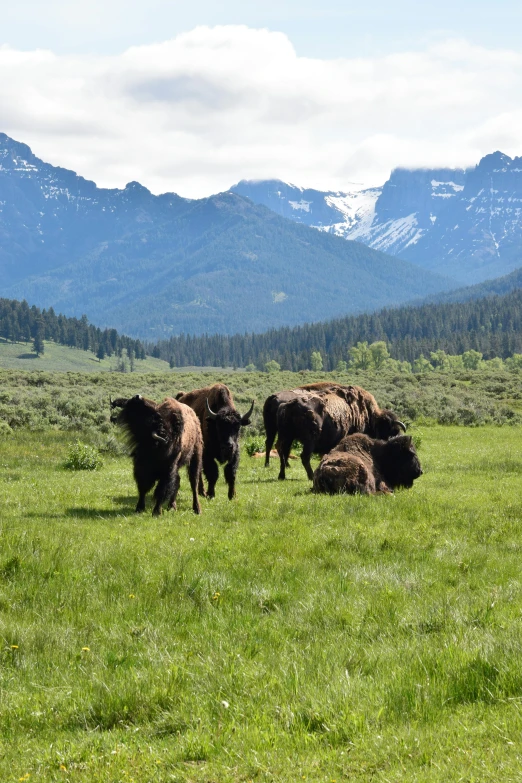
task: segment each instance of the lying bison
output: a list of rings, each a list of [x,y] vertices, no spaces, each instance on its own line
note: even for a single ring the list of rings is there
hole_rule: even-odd
[[[180,392],[175,398],[192,408],[196,414],[201,425],[203,440],[203,471],[208,483],[207,496],[212,499],[215,495],[215,487],[219,474],[218,463],[225,464],[224,473],[228,488],[228,499],[235,497],[235,483],[239,460],[239,438],[240,428],[249,424],[254,406],[254,400],[247,414],[243,416],[236,410],[231,393],[226,385],[219,383],[212,386],[194,390],[187,393]],[[202,478],[200,480],[200,494],[205,495]]]
[[[313,491],[319,493],[374,494],[378,492],[392,492],[397,487],[411,488],[415,479],[423,474],[411,437],[402,435],[386,441],[373,439],[363,434],[353,434],[344,438],[334,450],[324,456],[313,475]]]
[[[163,502],[168,502],[168,509],[176,509],[176,499],[180,483],[179,470],[182,466],[187,465],[193,498],[193,509],[196,514],[201,514],[197,490],[201,475],[203,443],[200,425],[193,409],[168,397],[161,405],[137,395],[129,399],[119,398],[111,402],[111,409],[122,409],[111,416],[111,421],[120,425],[126,432],[134,465],[134,475],[139,495],[136,512],[143,512],[145,508],[145,497],[155,484],[153,515],[161,515]]]
[[[362,432],[376,438],[386,440],[399,434],[407,428],[392,411],[380,409],[372,394],[357,386],[336,386],[316,392],[304,391],[294,398],[280,404],[277,415],[278,450],[281,464],[279,478],[285,480],[285,471],[293,441],[298,439],[303,445],[301,459],[310,480],[314,477],[309,460],[313,453],[326,454],[334,448],[344,436],[357,432]]]

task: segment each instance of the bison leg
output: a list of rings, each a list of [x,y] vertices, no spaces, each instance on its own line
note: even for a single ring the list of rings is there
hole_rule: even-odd
[[[288,466],[288,462],[293,440],[284,440],[279,437],[278,444],[278,449],[280,460],[280,471],[278,477],[279,480],[285,480],[286,476],[285,472],[285,468]]]
[[[198,494],[198,486],[202,486],[201,469],[201,453],[195,453],[192,457],[188,466],[188,474],[193,496],[193,510],[195,514],[200,514],[201,511]]]
[[[265,422],[266,437],[265,444],[265,467],[269,466],[270,457],[270,453],[273,447],[274,442],[277,434],[277,428],[273,426],[273,424],[266,421]]]
[[[155,482],[155,480],[146,466],[140,465],[134,465],[134,476],[137,486],[139,495],[137,504],[135,509],[136,513],[142,513],[145,509],[145,496],[152,488]]]
[[[224,474],[226,482],[228,486],[228,499],[231,500],[235,497],[235,482],[239,461],[239,451],[234,454],[234,455],[226,465],[224,469]]]
[[[152,514],[155,516],[161,515],[162,511],[162,506],[165,501],[172,498],[176,486],[179,482],[178,470],[176,465],[169,474],[161,476],[156,487],[154,494],[155,504]]]
[[[180,483],[180,479],[179,472],[173,477],[172,486],[172,491],[169,500],[168,506],[168,510],[173,510],[175,511],[177,507],[176,504],[177,495],[179,490]]]
[[[202,472],[201,469],[199,473],[198,486],[198,492],[201,497],[207,497],[207,494],[204,485]]]
[[[206,457],[203,454],[203,471],[208,482],[207,497],[211,498],[215,498],[215,488],[219,475],[219,469],[217,464],[212,457]]]
[[[309,480],[313,480],[313,471],[310,462],[313,451],[313,446],[309,443],[303,443],[303,449],[301,453],[301,459],[303,466],[305,469]]]

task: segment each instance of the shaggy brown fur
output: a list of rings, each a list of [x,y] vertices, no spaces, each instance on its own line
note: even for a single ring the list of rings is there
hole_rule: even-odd
[[[277,416],[279,408],[282,404],[298,398],[303,398],[315,394],[321,394],[331,391],[342,397],[350,408],[350,423],[345,432],[364,432],[373,437],[386,440],[399,434],[406,429],[404,425],[392,411],[380,408],[372,394],[357,386],[345,386],[331,382],[318,382],[304,385],[296,389],[283,391],[269,396],[264,404],[263,414],[266,436],[265,450],[266,454],[265,466],[269,465],[270,452],[278,434]],[[342,416],[340,412],[336,416]]]
[[[134,474],[139,494],[136,512],[144,512],[146,495],[156,483],[153,515],[161,514],[163,502],[168,501],[168,509],[176,509],[176,499],[180,484],[179,469],[187,465],[193,497],[193,509],[196,514],[201,513],[197,491],[201,474],[203,445],[200,425],[193,409],[168,397],[160,405],[139,395],[129,399],[120,398],[110,402],[112,409],[121,408],[120,412],[111,416],[111,420],[121,426],[125,431],[134,465]]]
[[[243,416],[236,410],[231,393],[226,385],[219,383],[211,386],[185,393],[180,392],[177,396],[178,400],[191,407],[195,412],[200,422],[203,436],[203,471],[208,482],[208,488],[205,494],[202,478],[200,482],[200,494],[213,498],[219,473],[218,463],[225,464],[224,473],[228,488],[228,496],[231,500],[235,495],[235,482],[239,459],[239,438],[240,428],[249,424],[254,402],[247,414]]]
[[[410,436],[399,436],[386,441],[373,439],[363,434],[354,434],[343,438],[336,448],[324,456],[313,475],[313,492],[330,494],[347,493],[374,494],[378,492],[390,493],[398,486],[411,487],[415,479],[422,475],[422,470]]]
[[[294,440],[300,440],[303,445],[301,459],[309,478],[313,477],[310,461],[312,453],[326,454],[335,447],[344,436],[356,432],[364,432],[374,437],[378,435],[384,440],[399,434],[404,426],[391,411],[384,411],[379,408],[372,394],[359,387],[351,386],[332,385],[329,389],[315,392],[311,391],[302,391],[287,402],[282,402],[279,406],[277,417],[278,448],[281,464],[279,478],[283,481],[291,447]]]

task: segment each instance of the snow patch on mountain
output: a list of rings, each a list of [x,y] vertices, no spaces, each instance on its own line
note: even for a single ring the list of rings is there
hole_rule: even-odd
[[[288,202],[292,208],[292,209],[297,210],[302,210],[306,212],[310,212],[310,206],[312,202],[302,200],[298,202],[289,200]]]

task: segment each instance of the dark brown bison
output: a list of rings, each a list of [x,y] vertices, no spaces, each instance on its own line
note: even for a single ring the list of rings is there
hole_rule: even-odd
[[[336,448],[323,457],[320,464],[313,474],[313,491],[319,493],[374,494],[378,492],[390,493],[397,487],[411,488],[415,479],[422,475],[422,469],[411,437],[405,435],[394,437],[387,441],[374,439],[362,434],[354,434],[343,438]]]
[[[235,497],[235,482],[239,459],[239,438],[240,428],[249,424],[254,406],[254,400],[247,414],[243,416],[236,410],[231,393],[226,385],[219,383],[211,386],[185,393],[179,392],[177,399],[193,409],[200,421],[203,438],[203,471],[208,483],[206,495],[210,498],[215,497],[215,487],[219,474],[218,463],[225,464],[224,474],[228,489],[228,499]],[[205,495],[202,478],[200,484],[200,494]]]
[[[168,509],[176,509],[176,499],[180,483],[179,470],[182,466],[187,465],[193,498],[193,509],[196,514],[201,513],[198,495],[198,485],[201,477],[203,444],[200,425],[193,409],[170,398],[159,404],[138,395],[129,399],[119,398],[111,402],[111,409],[120,408],[118,413],[114,412],[110,419],[125,429],[134,465],[134,475],[139,495],[136,512],[143,512],[145,508],[145,497],[155,484],[153,515],[161,515],[163,502],[168,501]]]
[[[315,392],[303,390],[300,395],[280,404],[277,415],[278,450],[281,464],[279,478],[284,481],[286,468],[293,441],[298,439],[303,445],[301,459],[310,481],[313,477],[310,461],[312,453],[325,454],[332,450],[344,436],[358,431],[383,440],[396,436],[406,429],[404,425],[392,411],[380,409],[373,395],[360,387],[335,385],[330,388]]]
[[[298,397],[304,391],[320,391],[338,385],[331,382],[317,382],[298,387],[292,390],[286,390],[270,395],[266,400],[263,407],[263,418],[266,436],[265,451],[265,467],[269,466],[271,451],[277,435],[277,413],[280,405]]]

